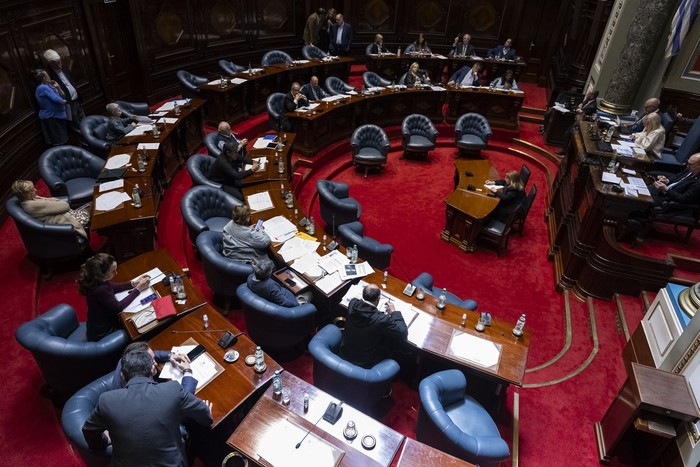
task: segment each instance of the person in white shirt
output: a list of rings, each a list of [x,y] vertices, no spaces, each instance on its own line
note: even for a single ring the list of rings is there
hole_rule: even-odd
[[[481,71],[481,67],[480,63],[474,63],[472,67],[464,66],[453,75],[448,82],[448,86],[480,86]]]
[[[661,151],[664,145],[666,137],[665,129],[661,125],[661,119],[658,113],[650,113],[643,118],[644,127],[642,131],[631,135],[633,138],[636,145],[648,151],[653,152],[656,157],[660,157]]]

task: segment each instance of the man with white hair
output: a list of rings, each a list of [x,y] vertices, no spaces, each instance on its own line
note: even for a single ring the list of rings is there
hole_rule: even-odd
[[[248,143],[248,138],[243,138],[239,140],[236,135],[232,132],[230,124],[225,121],[219,122],[218,128],[217,137],[216,135],[215,143],[219,150],[223,150],[223,147],[227,142],[232,141],[238,144],[238,152],[244,156],[247,152],[246,147]]]
[[[105,140],[109,142],[115,142],[134,129],[137,125],[136,119],[131,116],[122,116],[125,115],[119,105],[115,103],[110,103],[105,107],[109,117],[107,125],[107,132]]]
[[[70,126],[73,131],[80,133],[80,122],[85,116],[83,109],[79,101],[79,96],[76,87],[68,70],[62,67],[61,57],[54,49],[47,49],[43,54],[44,59],[48,65],[46,69],[51,79],[57,82],[59,86],[63,91],[66,100],[71,110],[70,121]]]

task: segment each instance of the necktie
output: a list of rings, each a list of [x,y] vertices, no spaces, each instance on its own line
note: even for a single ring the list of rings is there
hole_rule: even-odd
[[[316,92],[316,87],[314,86],[312,86],[312,92],[314,99],[314,100],[318,100],[318,96]]]

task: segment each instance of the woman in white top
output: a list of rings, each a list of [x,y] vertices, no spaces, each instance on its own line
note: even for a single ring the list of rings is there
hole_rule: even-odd
[[[664,128],[661,125],[660,117],[658,113],[652,113],[647,115],[643,118],[644,126],[643,132],[631,134],[636,145],[648,151],[652,151],[658,159],[660,156],[665,140],[666,136]]]

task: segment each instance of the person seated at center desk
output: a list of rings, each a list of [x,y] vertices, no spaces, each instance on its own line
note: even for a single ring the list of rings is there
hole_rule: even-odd
[[[481,77],[480,70],[481,72],[481,63],[474,63],[471,67],[465,66],[453,74],[453,75],[448,82],[448,86],[479,86]]]
[[[519,172],[515,171],[510,171],[506,173],[505,179],[493,180],[486,180],[484,184],[504,188],[493,188],[491,189],[499,199],[499,203],[495,209],[490,215],[490,217],[505,223],[514,209],[517,209],[521,202],[525,197],[524,185],[520,178]]]
[[[406,75],[405,80],[405,84],[407,85],[426,84],[430,84],[430,78],[428,75],[427,71],[423,69],[419,69],[419,65],[417,62],[413,62],[410,67]]]
[[[258,170],[260,166],[259,162],[245,157],[245,154],[239,150],[239,144],[235,141],[230,141],[225,143],[221,152],[212,165],[209,174],[209,179],[216,183],[222,184],[222,189],[227,193],[233,196],[237,199],[243,202],[244,198],[243,194],[241,190],[243,179],[253,174]],[[245,169],[246,164],[252,164],[251,169]]]

